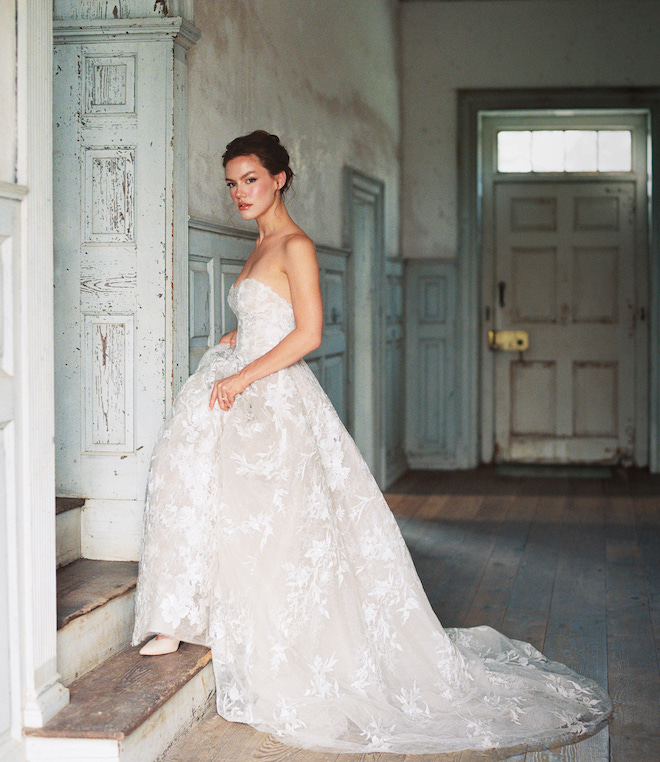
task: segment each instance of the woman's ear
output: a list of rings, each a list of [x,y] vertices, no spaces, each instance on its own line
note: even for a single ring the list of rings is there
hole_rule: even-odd
[[[283,171],[279,173],[275,176],[275,177],[277,184],[277,189],[280,190],[283,188],[286,182],[286,173],[287,172]]]

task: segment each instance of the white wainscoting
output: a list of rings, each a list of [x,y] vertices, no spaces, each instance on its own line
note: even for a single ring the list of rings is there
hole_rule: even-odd
[[[195,370],[203,353],[236,325],[235,317],[227,304],[228,292],[253,248],[256,238],[254,233],[191,219],[189,237],[189,351],[190,373]],[[305,359],[324,388],[345,423],[347,414],[348,358],[347,335],[348,319],[347,306],[347,251],[323,246],[317,246],[320,268],[321,286],[324,304],[324,329],[322,346]]]

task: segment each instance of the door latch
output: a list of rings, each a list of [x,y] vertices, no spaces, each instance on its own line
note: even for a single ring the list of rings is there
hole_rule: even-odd
[[[488,336],[489,348],[494,351],[526,351],[529,347],[529,335],[527,331],[519,330],[506,330],[498,331],[488,330]]]

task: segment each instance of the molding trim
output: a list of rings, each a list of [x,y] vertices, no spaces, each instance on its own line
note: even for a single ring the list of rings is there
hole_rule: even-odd
[[[47,0],[21,0],[17,5],[17,73],[18,181],[30,190],[20,208],[20,242],[16,252],[14,327],[16,347],[15,404],[16,457],[14,516],[18,542],[15,558],[20,603],[17,645],[11,657],[20,663],[21,679],[20,700],[24,726],[42,726],[69,701],[69,690],[59,682],[56,661],[56,584],[54,464],[54,403],[53,388],[54,366],[52,168],[53,164],[52,115],[53,54],[52,47],[52,3]]]
[[[186,50],[189,50],[192,46],[198,42],[201,37],[201,31],[193,24],[185,19],[181,19],[181,24],[178,35],[176,37],[176,42]]]
[[[346,164],[343,179],[343,245],[353,253],[349,260],[349,289],[348,294],[350,322],[349,339],[351,359],[349,365],[349,427],[379,486],[383,489],[386,480],[385,409],[385,387],[383,372],[386,354],[385,305],[385,183]],[[359,211],[367,206],[372,216],[373,231],[355,234],[359,228]],[[370,362],[360,357],[369,343]]]
[[[210,221],[194,218],[189,218],[189,228],[240,239],[257,240],[257,231],[246,230]]]
[[[142,41],[160,41],[173,39],[185,49],[192,47],[201,37],[200,30],[182,17],[168,17],[164,18],[132,18],[111,20],[99,19],[53,20],[53,44],[70,44],[93,43],[113,41],[125,41],[137,38]]]
[[[26,186],[8,182],[0,181],[0,198],[12,201],[22,201],[27,196],[29,191]]]
[[[189,218],[189,227],[190,229],[208,232],[226,237],[236,238],[242,240],[256,240],[258,236],[257,232],[253,230],[247,230],[196,218]],[[327,253],[342,256],[348,258],[351,254],[351,250],[344,247],[340,247],[319,243],[315,243],[318,254]]]

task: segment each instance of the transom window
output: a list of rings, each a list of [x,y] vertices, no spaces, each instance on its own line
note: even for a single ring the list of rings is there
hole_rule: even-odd
[[[499,173],[600,172],[632,172],[632,134],[630,130],[584,130],[503,130],[497,132],[497,168]]]

